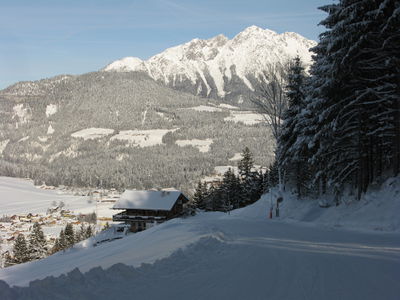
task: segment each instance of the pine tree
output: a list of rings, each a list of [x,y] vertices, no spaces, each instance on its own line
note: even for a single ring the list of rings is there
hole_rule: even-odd
[[[242,153],[242,158],[239,163],[238,165],[239,173],[242,179],[244,180],[248,177],[251,176],[252,170],[254,167],[254,163],[253,156],[249,148],[247,147],[246,146]]]
[[[303,143],[298,143],[299,138],[302,136],[302,126],[304,122],[302,112],[306,105],[305,100],[305,73],[300,58],[297,56],[294,61],[289,70],[287,90],[286,95],[289,101],[288,108],[284,115],[284,121],[282,125],[282,133],[278,140],[278,158],[277,160],[290,183],[294,182],[297,188],[297,193],[300,198],[302,192],[302,188],[307,177],[305,176],[308,165],[306,161],[307,147],[305,147]]]
[[[93,233],[93,229],[91,225],[87,225],[89,226],[86,228],[85,236],[85,239],[87,239],[93,236],[94,232]]]
[[[33,226],[32,232],[29,236],[29,249],[30,259],[33,260],[39,259],[43,258],[47,256],[47,243],[43,232],[39,223],[35,222]]]
[[[75,236],[73,226],[71,223],[68,223],[65,228],[64,233],[65,235],[66,247],[69,248],[73,246],[75,242]]]
[[[235,175],[231,168],[229,168],[224,174],[222,183],[220,187],[219,188],[221,191],[221,196],[220,206],[221,204],[220,210],[225,211],[231,210],[232,208],[237,207],[238,207],[238,199],[237,194],[239,190],[238,183]]]
[[[205,199],[206,194],[205,196],[204,190],[206,187],[206,183],[202,184],[202,183],[203,182],[199,181],[194,193],[193,197],[193,201],[196,208],[201,209],[205,209],[206,206]]]
[[[341,0],[338,4],[322,7],[330,15],[322,22],[329,30],[321,36],[321,42],[315,50],[318,59],[312,70],[314,82],[311,108],[315,116],[316,132],[314,143],[316,150],[311,160],[317,170],[317,176],[325,176],[336,191],[346,184],[351,184],[358,189],[358,198],[365,192],[369,184],[385,170],[392,168],[397,175],[398,170],[399,108],[398,102],[399,88],[398,78],[399,70],[399,53],[398,49],[399,33],[398,28],[399,22],[397,1],[357,0]]]
[[[83,223],[82,222],[79,230],[76,230],[75,235],[75,242],[77,243],[85,239],[85,233],[86,229]]]
[[[262,185],[261,180],[258,172],[254,170],[254,163],[253,156],[248,147],[246,147],[242,154],[243,157],[239,163],[238,166],[241,183],[242,199],[240,206],[244,206],[254,202],[254,201],[258,200],[261,195],[260,192],[262,189]]]
[[[65,231],[62,229],[60,232],[58,240],[58,247],[59,251],[61,250],[65,250],[68,246],[65,234]]]
[[[28,246],[24,235],[23,234],[19,234],[16,239],[14,244],[13,251],[14,256],[13,257],[13,261],[18,264],[23,263],[29,261],[30,256],[29,255]]]

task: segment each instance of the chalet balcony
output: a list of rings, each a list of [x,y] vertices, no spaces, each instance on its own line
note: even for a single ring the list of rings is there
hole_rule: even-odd
[[[145,221],[149,222],[150,221],[154,221],[161,222],[166,220],[168,219],[164,216],[149,216],[131,215],[124,213],[126,212],[123,212],[113,215],[113,221],[120,222],[125,221],[123,222],[142,221],[146,222]]]

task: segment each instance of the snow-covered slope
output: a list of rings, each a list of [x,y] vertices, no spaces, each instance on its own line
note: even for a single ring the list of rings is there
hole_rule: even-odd
[[[202,96],[214,96],[222,98],[230,98],[229,94],[235,94],[238,89],[244,89],[253,90],[258,76],[271,64],[284,63],[298,55],[306,66],[311,64],[311,54],[308,49],[316,45],[316,43],[292,32],[278,34],[273,31],[255,26],[251,26],[230,40],[222,35],[206,40],[194,39],[190,42],[167,49],[145,61],[135,57],[127,57],[113,62],[102,70],[119,72],[134,71],[144,71],[152,78],[174,88],[187,90]]]
[[[107,299],[127,296],[134,298],[156,299],[162,296],[171,299],[362,299],[398,299],[400,292],[398,281],[400,274],[400,236],[398,232],[389,232],[372,231],[368,232],[352,231],[330,227],[311,226],[300,223],[289,223],[276,219],[268,219],[269,198],[267,194],[261,200],[250,206],[227,214],[221,213],[205,213],[186,219],[175,219],[140,233],[134,234],[117,241],[101,244],[96,247],[91,246],[93,241],[87,240],[72,249],[45,259],[0,270],[0,279],[11,285],[27,285],[32,280],[65,274],[58,278],[50,277],[32,282],[27,288],[11,288],[0,280],[0,298],[9,299]],[[388,186],[382,196],[395,196],[386,200],[393,204],[400,201],[393,192],[393,186]],[[290,213],[292,199],[284,199],[282,213]],[[361,224],[366,221],[355,213],[352,218]],[[369,210],[364,210],[363,215],[375,213],[371,205]],[[370,201],[375,201],[378,195],[371,194]],[[320,207],[320,213],[329,211]]]

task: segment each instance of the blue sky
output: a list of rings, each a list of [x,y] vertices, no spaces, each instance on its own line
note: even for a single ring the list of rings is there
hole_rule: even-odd
[[[71,0],[67,1],[55,0],[1,0],[0,11],[0,89],[21,80],[35,80],[61,74],[78,74],[98,70],[114,60],[128,56],[135,56],[145,59],[170,47],[197,38],[210,38],[221,33],[230,38],[249,26],[255,25],[282,33],[286,31],[294,31],[310,39],[318,40],[318,34],[323,31],[323,27],[317,25],[326,15],[316,8],[333,2],[328,0],[228,0],[184,0]]]

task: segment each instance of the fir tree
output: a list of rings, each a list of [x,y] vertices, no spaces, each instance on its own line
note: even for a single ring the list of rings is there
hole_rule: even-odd
[[[30,259],[33,260],[39,259],[43,258],[47,256],[47,243],[43,232],[39,223],[35,222],[33,226],[31,234],[29,236],[29,249]]]
[[[75,242],[75,236],[73,226],[71,223],[68,223],[65,228],[64,233],[65,235],[66,247],[69,248],[73,246]]]
[[[205,199],[206,197],[205,188],[206,190],[206,183],[202,184],[202,183],[203,182],[199,181],[194,193],[193,198],[194,206],[199,209],[205,209],[206,207]]]
[[[242,153],[242,158],[239,163],[238,165],[239,173],[242,179],[246,179],[247,177],[251,176],[252,169],[254,168],[254,163],[253,156],[248,147],[245,147],[245,148]]]
[[[93,233],[93,229],[91,225],[87,225],[89,226],[86,228],[85,236],[85,239],[87,239],[93,236],[94,232]]]
[[[302,195],[303,186],[305,185],[306,178],[305,174],[308,167],[306,159],[306,147],[301,143],[297,143],[299,136],[301,139],[302,133],[303,117],[302,112],[306,105],[305,100],[305,77],[304,68],[299,57],[297,56],[289,70],[287,90],[286,94],[289,104],[284,116],[284,121],[282,125],[282,132],[278,140],[278,162],[284,172],[286,179],[295,184],[297,188],[297,193],[299,197]]]
[[[23,234],[19,234],[16,239],[14,244],[13,251],[13,255],[14,253],[13,259],[14,263],[18,264],[23,263],[29,261],[30,257],[29,253],[28,248],[27,242],[24,235]]]
[[[77,243],[85,239],[85,233],[86,229],[85,228],[84,223],[81,223],[80,229],[78,230],[76,230],[75,235],[75,239],[76,243]]]
[[[64,250],[68,247],[68,246],[64,230],[62,229],[60,232],[58,240],[58,248],[59,250],[57,251]]]
[[[386,170],[393,169],[393,174],[398,174],[400,130],[399,123],[399,85],[398,81],[399,67],[399,19],[397,1],[389,0],[385,1],[369,0],[361,1],[351,0],[341,0],[337,4],[321,7],[330,15],[321,23],[329,29],[320,36],[321,42],[313,50],[316,54],[316,61],[311,70],[312,76],[308,109],[314,117],[307,128],[313,128],[314,133],[308,144],[313,151],[310,160],[314,169],[316,179],[328,182],[333,190],[340,190],[345,184],[355,186],[358,191],[358,199],[368,186]]]

